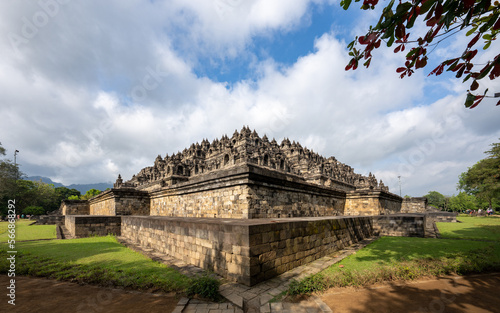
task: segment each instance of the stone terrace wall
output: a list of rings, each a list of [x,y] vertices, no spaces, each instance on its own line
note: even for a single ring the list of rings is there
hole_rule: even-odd
[[[148,193],[144,191],[136,190],[132,188],[113,188],[98,195],[89,200],[90,212],[91,215],[148,215],[150,210],[150,198]]]
[[[426,213],[426,224],[428,228],[434,227],[434,223],[439,222],[457,222],[456,216],[457,217],[458,216],[458,212],[430,212]]]
[[[35,216],[36,224],[39,225],[60,225],[64,224],[65,220],[65,216],[57,215],[41,215],[39,216]]]
[[[217,219],[122,216],[122,235],[133,241],[183,260],[188,263],[210,270],[230,280],[239,282],[250,286],[312,261],[372,235],[371,217],[338,217],[270,220],[266,219],[237,220]]]
[[[394,215],[386,215],[372,216],[373,222],[373,231],[375,235],[382,236],[394,236],[417,237],[425,237],[426,215],[424,214],[396,214]]]
[[[268,279],[332,253],[371,236],[372,232],[372,221],[370,217],[328,217],[326,218],[307,218],[279,220],[275,222],[271,221],[258,225],[252,225],[249,230],[250,250],[250,283],[254,284]]]
[[[271,218],[280,217],[331,216],[343,214],[345,203],[345,192],[340,190],[308,183],[301,177],[249,164],[245,164],[192,178],[187,182],[174,185],[159,191],[151,192],[151,216],[238,218]]]
[[[411,198],[404,198],[403,200],[401,209],[401,213],[424,213],[426,212],[427,202],[427,198],[423,197],[415,197]]]
[[[103,215],[107,216],[116,215],[115,206],[115,199],[113,194],[111,190],[103,192],[100,194],[88,200],[90,207],[90,215]]]
[[[170,190],[159,192],[152,196],[151,203],[150,215],[155,216],[201,217],[224,218],[248,218],[248,203],[246,199],[248,192],[248,187],[241,185],[236,185],[224,187],[224,182],[215,183],[220,187],[218,189],[204,190],[198,190],[195,192],[188,192],[199,188],[195,187],[191,190]]]
[[[86,200],[63,200],[61,204],[60,209],[62,213],[62,215],[89,215],[90,213],[90,209],[89,202]]]
[[[388,192],[377,190],[361,190],[357,191],[352,191],[347,193],[344,214],[352,216],[365,215],[369,215],[396,214],[401,212],[401,208],[402,198],[394,194]]]
[[[345,191],[306,182],[304,179],[291,175],[287,175],[277,171],[268,170],[264,168],[255,167],[250,169],[249,176],[249,185],[250,189],[248,197],[249,211],[250,211],[249,218],[269,218],[292,217],[305,217],[332,216],[343,215],[345,204]]]
[[[66,215],[65,218],[65,226],[72,236],[77,237],[102,236],[109,235],[107,234],[120,235],[121,233],[121,216],[90,216]]]

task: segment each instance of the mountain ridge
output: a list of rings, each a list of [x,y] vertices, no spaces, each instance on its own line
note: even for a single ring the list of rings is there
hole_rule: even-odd
[[[65,187],[71,189],[75,189],[79,191],[82,195],[86,193],[88,190],[92,189],[96,189],[102,191],[108,188],[112,188],[113,186],[114,185],[110,182],[106,183],[102,183],[80,184],[72,184],[68,186],[65,185],[61,183],[52,181],[50,178],[41,176],[30,176],[26,178],[26,180],[37,181],[41,181],[48,184],[53,184],[55,188],[56,187]]]

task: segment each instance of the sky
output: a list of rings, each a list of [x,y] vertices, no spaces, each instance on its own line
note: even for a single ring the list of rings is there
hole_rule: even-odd
[[[400,183],[402,195],[421,196],[434,189],[446,195],[457,194],[458,175],[484,157],[491,143],[500,142],[500,107],[495,106],[497,99],[486,99],[472,111],[463,106],[468,85],[451,75],[427,76],[441,60],[460,55],[468,40],[462,32],[438,45],[430,55],[429,66],[408,78],[400,79],[395,69],[404,64],[404,55],[392,53],[394,47],[376,50],[370,67],[345,72],[349,59],[347,44],[377,21],[377,11],[361,11],[357,2],[345,12],[337,0],[220,0],[120,1],[19,0],[0,2],[0,141],[11,160],[16,149],[21,171],[30,176],[45,176],[66,185],[115,181],[119,173],[126,181],[143,168],[152,165],[156,156],[176,153],[205,138],[211,141],[246,126],[280,142],[285,136],[326,157],[332,156],[354,168],[355,172],[366,175],[371,172],[398,195]],[[500,44],[496,41],[491,48],[477,55],[478,63],[485,62],[500,50]],[[500,93],[500,81],[481,80],[480,87]],[[421,33],[424,28],[417,26],[412,32]]]

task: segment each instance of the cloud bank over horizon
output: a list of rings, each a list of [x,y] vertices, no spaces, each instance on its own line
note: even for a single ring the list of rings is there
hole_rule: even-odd
[[[351,29],[362,29],[367,22],[351,11],[352,19],[343,15],[337,1],[251,1],[229,0],[201,1],[70,1],[42,0],[0,3],[0,48],[7,52],[0,61],[1,106],[0,141],[10,156],[15,149],[20,150],[18,158],[22,171],[31,176],[40,175],[65,184],[115,181],[119,173],[128,180],[143,167],[152,165],[156,156],[174,153],[206,138],[212,140],[240,129],[245,125],[280,142],[285,137],[299,142],[326,157],[333,156],[365,176],[371,171],[397,194],[400,175],[403,195],[421,196],[433,189],[448,195],[455,193],[459,174],[484,157],[489,145],[500,138],[499,109],[493,100],[486,100],[474,110],[464,109],[463,102],[467,86],[450,76],[427,77],[430,68],[400,80],[395,70],[402,62],[402,57],[385,48],[377,52],[370,68],[347,72],[343,70],[349,59],[346,47],[352,37]],[[499,82],[486,82],[491,90],[499,90]],[[500,45],[496,42],[489,51],[498,51]],[[452,41],[448,50],[458,49]],[[445,54],[444,46],[436,54]]]

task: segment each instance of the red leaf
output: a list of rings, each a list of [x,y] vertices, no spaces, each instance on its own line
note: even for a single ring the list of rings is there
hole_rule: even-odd
[[[432,27],[436,24],[438,20],[437,21],[436,17],[433,17],[427,21],[426,24],[427,26]]]
[[[443,72],[444,68],[444,64],[441,64],[437,66],[434,70],[430,72],[428,76],[435,74],[437,76],[441,75]]]
[[[398,68],[397,68],[396,72],[399,73],[406,71],[407,68],[405,67],[400,67]]]
[[[440,23],[433,33],[432,32],[431,39],[432,39],[436,36],[442,27],[444,23]]]
[[[417,59],[416,64],[416,68],[419,69],[417,68],[422,68],[426,66],[427,64],[427,58],[425,57],[421,59]]]
[[[448,60],[444,62],[442,62],[446,65],[450,65],[459,60],[459,58],[456,58]]]
[[[469,89],[473,91],[476,90],[479,86],[479,85],[477,81],[475,80],[474,79],[473,83],[472,83],[470,88],[472,89]]]
[[[464,0],[464,8],[467,9],[468,9],[474,5],[475,1],[476,0]]]
[[[492,28],[493,30],[497,30],[500,29],[500,17],[499,17],[495,24],[494,24]]]
[[[470,62],[475,56],[477,54],[478,50],[477,49],[475,50],[470,51],[465,54],[464,59]]]
[[[492,80],[500,76],[500,63],[499,63],[495,64],[495,65],[491,71],[489,75],[489,78]]]
[[[443,12],[443,7],[441,3],[438,3],[435,10],[435,16],[438,21],[440,19]]]
[[[500,100],[499,100],[496,105],[497,106],[499,106],[500,104]]]
[[[398,24],[397,28],[396,26],[395,34],[397,38],[404,38],[405,36],[405,28],[403,24],[401,23],[402,24]]]
[[[401,49],[402,45],[400,45],[394,49],[394,53],[398,53]]]
[[[479,103],[483,100],[484,96],[480,96],[480,99],[478,100],[471,106],[470,107],[469,109],[475,108]],[[476,97],[477,99],[477,96]]]
[[[470,49],[475,43],[479,40],[481,33],[478,33],[469,43],[467,47]]]
[[[454,72],[456,72],[462,69],[462,68],[465,69],[465,67],[464,63],[460,63],[452,67],[449,68]]]

